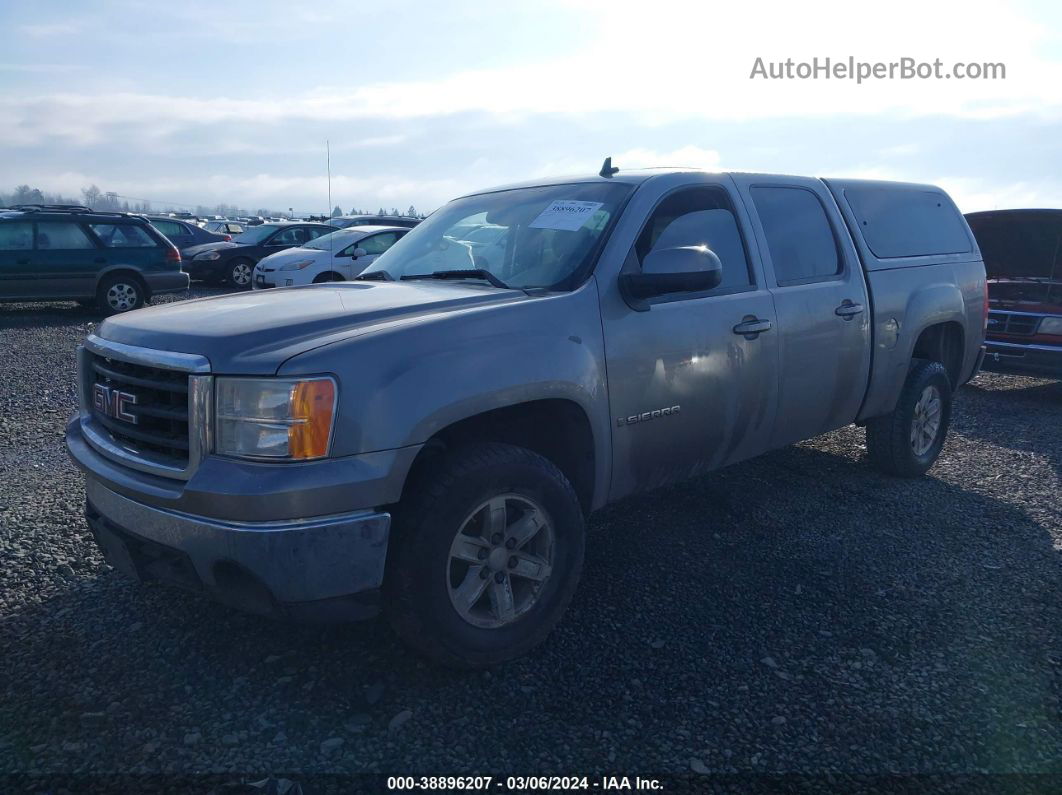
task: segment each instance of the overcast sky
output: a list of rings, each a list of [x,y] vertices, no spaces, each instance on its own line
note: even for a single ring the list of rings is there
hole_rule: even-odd
[[[333,205],[431,209],[460,193],[528,177],[594,172],[608,154],[620,168],[669,165],[835,176],[867,176],[934,182],[950,190],[964,211],[997,207],[1062,206],[1062,3],[964,2],[813,3],[544,0],[522,3],[448,2],[200,2],[0,0],[0,191],[21,183],[74,195],[90,183],[126,196],[194,205],[219,203],[326,211],[325,140],[331,140]],[[815,58],[893,61],[901,58],[1006,64],[1006,80],[765,81],[749,79],[754,62]]]

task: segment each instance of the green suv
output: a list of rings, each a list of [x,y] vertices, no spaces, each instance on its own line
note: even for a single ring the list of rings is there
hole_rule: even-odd
[[[25,205],[0,211],[0,301],[74,300],[83,305],[95,305],[106,314],[126,312],[146,305],[154,294],[188,289],[189,277],[182,270],[179,251],[143,217],[126,213],[96,212],[86,207],[49,205]]]

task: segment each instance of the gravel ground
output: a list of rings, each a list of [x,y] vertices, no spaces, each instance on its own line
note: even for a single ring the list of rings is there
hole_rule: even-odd
[[[849,428],[602,511],[592,521],[585,572],[571,611],[547,643],[528,658],[490,672],[470,674],[433,669],[400,646],[381,621],[334,629],[290,626],[243,615],[181,591],[129,583],[103,564],[82,520],[82,483],[62,446],[63,425],[74,405],[73,348],[99,318],[70,304],[0,306],[0,333],[7,353],[0,361],[0,676],[0,774],[287,773],[296,778],[326,771],[406,773],[784,773],[801,775],[1012,772],[1062,774],[1062,577],[1062,382],[982,374],[959,394],[950,441],[929,477],[912,482],[888,479],[866,465],[863,431]]]

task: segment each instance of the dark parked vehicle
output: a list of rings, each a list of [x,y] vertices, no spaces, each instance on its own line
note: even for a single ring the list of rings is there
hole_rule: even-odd
[[[0,212],[0,301],[75,300],[84,305],[96,304],[107,314],[125,312],[146,305],[154,294],[187,289],[189,277],[181,271],[181,258],[177,248],[141,216],[115,212],[95,212],[86,207],[68,206],[28,205]]]
[[[346,228],[358,226],[398,226],[406,228],[412,228],[418,225],[422,219],[406,216],[378,215],[355,215],[351,216],[343,216],[332,218],[328,223],[338,228]]]
[[[191,247],[185,251],[185,269],[191,278],[212,283],[227,282],[235,287],[245,289],[250,287],[254,267],[261,258],[285,249],[302,245],[323,235],[336,231],[335,226],[313,223],[271,223],[256,226],[233,238],[231,242],[215,243]]]
[[[1018,209],[970,213],[966,217],[980,247],[987,271],[989,309],[984,368],[997,371],[1062,377],[1062,209]]]
[[[191,247],[211,243],[231,241],[232,235],[228,233],[218,233],[206,230],[193,222],[164,217],[147,216],[149,222],[157,229],[181,251],[183,257],[186,250]]]
[[[228,236],[235,236],[241,234],[246,231],[247,225],[239,222],[227,220],[212,220],[204,223],[202,228],[207,231],[217,234]]]

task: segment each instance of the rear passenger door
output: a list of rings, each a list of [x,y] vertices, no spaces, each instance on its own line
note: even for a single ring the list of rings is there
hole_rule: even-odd
[[[855,421],[866,390],[870,364],[870,314],[864,277],[849,237],[833,199],[823,184],[814,179],[741,175],[735,177],[750,214],[756,219],[756,231],[776,312],[779,344],[779,404],[771,446],[777,447],[813,437]]]
[[[57,220],[53,221],[37,221],[36,226],[36,239],[33,260],[35,280],[27,294],[43,297],[68,298],[88,298],[95,294],[97,273],[107,264],[103,251],[92,239],[81,224],[74,221]]]
[[[196,241],[191,230],[183,224],[175,221],[159,220],[151,220],[151,224],[157,229],[180,250],[195,244]]]

